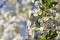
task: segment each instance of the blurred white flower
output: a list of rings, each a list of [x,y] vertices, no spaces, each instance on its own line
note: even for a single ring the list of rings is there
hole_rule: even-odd
[[[30,0],[26,0],[27,3],[30,3],[32,1]]]
[[[36,13],[32,14],[35,16],[38,16],[38,14]]]
[[[22,35],[21,37],[18,33],[13,39],[14,40],[23,40]]]
[[[9,29],[5,28],[3,32],[3,35],[8,35]]]
[[[19,3],[16,3],[16,12],[17,10],[18,8],[19,10]]]
[[[5,12],[7,13],[3,14],[3,16],[7,21],[8,19],[9,12]]]
[[[59,18],[60,18],[60,14],[58,13],[56,13],[55,21],[56,20]]]
[[[7,16],[9,13],[10,12],[6,12],[4,15],[4,17],[8,17]]]
[[[12,6],[16,5],[17,1],[18,0],[14,0],[14,3],[13,0],[8,0],[9,5]]]
[[[6,23],[3,23],[3,25],[6,29],[7,25],[9,25],[9,23],[4,21]]]
[[[31,0],[33,4],[35,1],[35,0]]]
[[[44,21],[48,21],[49,19],[49,17],[44,17],[43,19]]]
[[[35,4],[37,6],[39,6],[39,1],[36,1]]]
[[[31,25],[31,21],[29,19],[27,22],[27,26],[30,26]]]
[[[6,12],[4,8],[1,9],[1,13],[3,16]]]
[[[33,13],[34,16],[37,16],[41,14],[40,9],[35,9]]]
[[[39,28],[41,32],[43,32],[45,28],[43,27],[41,27]]]
[[[39,1],[42,5],[42,0],[40,0]]]
[[[32,12],[31,10],[28,10],[29,14],[28,12],[28,16],[30,19]]]
[[[9,37],[7,33],[3,34],[3,35],[1,39],[2,40],[8,40],[8,36]]]
[[[53,16],[50,16],[51,19],[53,19]]]
[[[5,27],[9,30],[12,31],[16,30],[15,29],[13,24],[9,25],[7,26],[9,27]]]
[[[2,25],[4,21],[5,20],[0,19],[0,25]]]
[[[52,9],[49,9],[49,10],[51,13],[55,13],[56,11]]]
[[[9,20],[9,22],[13,22],[17,19],[16,18],[15,16],[11,17],[10,15]]]

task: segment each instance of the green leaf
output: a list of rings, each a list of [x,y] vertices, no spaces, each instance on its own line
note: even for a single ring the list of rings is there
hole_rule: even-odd
[[[41,23],[37,21],[36,24],[40,26],[41,26]]]
[[[58,35],[56,31],[54,32],[53,33],[50,38],[54,38]]]
[[[50,5],[51,1],[52,0],[47,0],[48,5]]]
[[[39,30],[39,28],[35,27],[33,27],[32,30]]]
[[[49,6],[51,2],[51,0],[42,0],[43,5],[47,8],[49,8]]]
[[[43,14],[43,12],[39,15],[38,15],[41,19],[44,15]]]
[[[46,35],[42,34],[44,35],[41,35],[41,37],[35,36],[35,38],[34,36],[35,40],[46,40]]]
[[[19,13],[23,13],[23,8],[21,6],[19,9]]]
[[[3,17],[4,20],[7,20],[5,19],[7,18]]]
[[[41,37],[40,39],[37,35],[33,37],[36,39],[34,40],[41,40]]]
[[[49,40],[53,39],[54,38],[58,35],[56,31],[52,32],[54,31],[49,30],[48,35],[47,33],[46,38],[49,37]]]
[[[41,37],[41,40],[46,40],[46,35],[43,34]]]
[[[13,24],[15,22],[10,22],[10,24]]]
[[[57,2],[53,2],[49,5],[49,9],[50,8],[57,5],[59,3]]]
[[[49,34],[49,36],[53,35],[53,33],[50,29]]]
[[[47,0],[47,7],[48,9],[51,2],[51,0]]]
[[[57,2],[51,2],[51,0],[42,0],[42,4],[47,8],[50,8],[57,5],[59,3]]]
[[[55,6],[59,3],[57,2],[53,2],[51,3],[52,7],[54,5]]]
[[[39,16],[42,17],[43,17],[43,13]]]
[[[40,7],[41,10],[46,10],[42,7]]]
[[[46,3],[46,0],[42,0],[42,2],[45,6]]]

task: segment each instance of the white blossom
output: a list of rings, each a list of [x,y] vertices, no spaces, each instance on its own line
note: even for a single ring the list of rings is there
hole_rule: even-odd
[[[39,6],[39,1],[36,1],[35,4],[37,6]]]
[[[44,17],[43,19],[44,21],[48,21],[49,19],[49,17]]]
[[[19,34],[17,35],[12,39],[15,40],[23,40],[23,39]]]
[[[3,19],[0,19],[0,25],[2,25],[4,21]]]
[[[11,22],[15,21],[16,17],[15,16],[13,17],[10,16],[9,18],[9,22]]]
[[[40,27],[40,31],[43,31],[44,27]]]
[[[33,4],[35,1],[35,0],[31,0]]]

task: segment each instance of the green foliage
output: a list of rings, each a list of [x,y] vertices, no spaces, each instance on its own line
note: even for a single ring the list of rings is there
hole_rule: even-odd
[[[3,20],[7,20],[6,19],[3,15]]]
[[[34,40],[41,40],[41,38],[36,35],[34,38],[36,39]]]
[[[39,24],[37,25],[41,26],[41,23],[37,21],[36,24]]]
[[[58,35],[56,31],[54,31],[54,32],[50,30],[46,36],[50,38],[48,39],[50,40],[54,38]]]
[[[49,34],[50,37],[53,33],[50,29]]]
[[[42,12],[40,15],[38,15],[41,19],[44,15],[44,12],[42,11],[47,11],[47,9],[49,9],[57,5],[59,3],[57,2],[51,2],[51,0],[42,0],[42,5],[44,6],[40,7],[40,8]],[[46,35],[44,34],[43,34],[39,37],[37,36],[33,37],[37,40],[50,40],[56,37],[58,34],[55,30],[54,32],[50,30],[49,29],[49,33],[48,31]],[[39,26],[42,25],[38,22],[35,23],[38,24]],[[38,31],[38,28],[35,28],[35,31],[37,29]]]
[[[19,9],[19,13],[23,13],[23,10],[21,6]]]
[[[44,5],[47,9],[53,7],[53,4],[55,6],[59,3],[57,2],[51,2],[51,0],[42,0],[43,5]]]
[[[39,40],[38,36],[36,36],[38,35],[34,36],[35,40]]]
[[[57,2],[52,2],[51,5],[52,7],[54,5],[55,6],[59,3]]]
[[[44,7],[40,7],[41,10],[45,10]]]
[[[33,27],[32,30],[39,30],[39,28],[35,27]]]
[[[50,37],[51,39],[56,37],[58,35],[56,31],[54,32],[53,33]]]
[[[41,35],[41,37],[35,36],[35,38],[34,36],[35,40],[46,40],[46,35],[42,34],[44,35]]]
[[[0,39],[2,36],[2,34],[0,34]]]
[[[48,35],[43,34],[39,37],[37,36],[33,37],[37,40],[50,40],[54,38],[58,35],[56,31],[54,31],[54,32],[50,30],[47,34]],[[47,37],[48,39],[46,39]],[[48,37],[49,37],[50,38],[48,38]]]
[[[13,24],[15,22],[10,22],[10,24]]]
[[[42,0],[42,5],[44,6],[40,7],[40,8],[42,12],[42,14],[38,16],[40,16],[41,19],[44,15],[43,14],[44,14],[43,11],[46,11],[48,9],[52,8],[52,7],[57,5],[59,3],[57,2],[51,2],[51,0]]]
[[[51,2],[51,5],[50,3],[49,8],[56,6],[58,3],[59,2]]]
[[[40,40],[46,40],[46,35],[42,34],[44,35],[42,35]]]
[[[51,2],[51,0],[42,0],[43,5],[47,8],[48,8]]]
[[[39,15],[38,15],[41,19],[44,15],[43,14],[43,10],[42,13]]]
[[[43,13],[39,16],[42,17],[44,16]]]

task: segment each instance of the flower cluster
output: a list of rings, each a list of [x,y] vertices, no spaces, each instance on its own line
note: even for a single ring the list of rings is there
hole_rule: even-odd
[[[56,40],[54,39],[58,40],[58,39],[60,36],[60,31],[59,33],[60,29],[60,14],[59,10],[60,10],[59,8],[60,6],[59,7],[60,3],[56,2],[58,1],[54,2],[56,1],[53,2],[52,0],[13,0],[15,1],[11,0],[4,0],[4,2],[1,7],[0,10],[0,40],[13,40],[11,39],[16,40],[27,40],[25,39],[32,40],[54,40],[52,39]],[[22,25],[21,21],[26,21],[28,22],[24,24],[23,22],[24,25]],[[9,10],[10,11],[6,10],[6,5],[8,10],[9,8]],[[9,6],[10,7],[7,6],[8,4]],[[25,29],[26,27],[26,31]],[[27,33],[24,33],[25,32]]]

